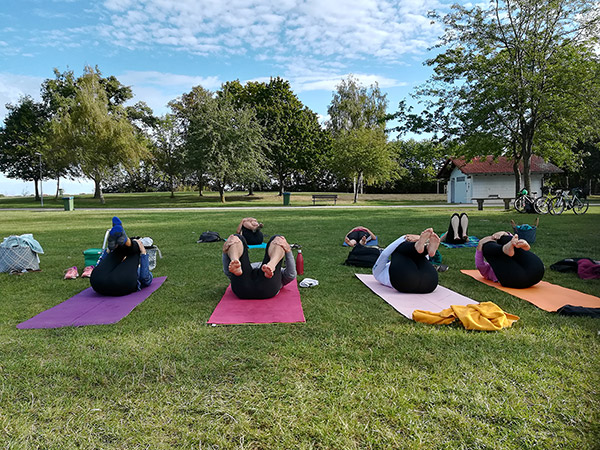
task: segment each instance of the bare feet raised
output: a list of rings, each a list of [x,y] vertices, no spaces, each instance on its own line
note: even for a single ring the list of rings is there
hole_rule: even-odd
[[[228,268],[229,272],[236,276],[241,276],[243,272],[241,266],[241,262],[238,260],[232,260],[229,264]]]
[[[528,251],[530,250],[530,246],[528,242],[527,241],[523,239],[519,239],[515,245],[515,247],[520,248],[523,250]]]
[[[269,279],[273,277],[273,271],[271,267],[270,267],[266,264],[264,264],[261,268],[265,275],[265,277]]]
[[[440,238],[432,229],[427,247],[428,251],[428,255],[431,257],[435,256],[435,254],[440,244]]]
[[[510,241],[503,245],[503,252],[510,257],[514,257],[514,250],[518,243],[519,239],[517,234],[515,234]]]
[[[433,229],[431,228],[425,229],[427,230],[422,231],[419,237],[419,238],[415,244],[415,250],[419,253],[423,253],[428,240],[430,239],[432,232],[433,234]],[[438,245],[439,243],[439,237],[438,239]]]

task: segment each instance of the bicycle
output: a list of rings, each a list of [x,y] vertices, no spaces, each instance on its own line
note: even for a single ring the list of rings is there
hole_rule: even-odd
[[[575,214],[580,215],[585,214],[589,207],[589,201],[581,188],[573,188],[571,191],[571,196],[569,196],[568,190],[562,190],[552,201],[550,207],[550,213],[554,215],[560,215],[565,209],[569,210],[572,209]]]
[[[539,214],[543,214],[537,209],[536,205],[537,197],[535,197],[536,193],[535,192],[529,195],[527,189],[521,190],[514,203],[514,208],[520,213],[530,212],[533,211]]]
[[[551,205],[552,201],[556,198],[557,194],[553,192],[551,187],[544,186],[542,189],[542,196],[537,198],[535,201],[535,209],[541,214],[546,214],[550,213]]]

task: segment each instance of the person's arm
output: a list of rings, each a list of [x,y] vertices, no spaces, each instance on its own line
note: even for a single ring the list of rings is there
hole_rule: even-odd
[[[142,288],[150,285],[153,280],[153,276],[149,269],[149,255],[145,252],[140,254],[140,263],[138,276],[138,280]]]
[[[296,266],[294,256],[292,251],[286,251],[285,256],[285,267],[281,269],[282,279],[282,285],[284,286],[292,281],[297,278]]]
[[[222,257],[223,271],[226,276],[230,279],[234,276],[229,270],[229,265],[231,261],[231,260],[228,254],[224,252],[223,254],[222,252]]]
[[[490,264],[484,258],[482,250],[481,251],[478,247],[475,253],[475,264],[480,273],[484,278],[497,282],[497,278]]]
[[[406,235],[404,235],[392,242],[392,243],[382,251],[373,268],[373,274],[376,279],[381,283],[387,286],[391,286],[389,279],[389,270],[388,266],[389,262],[389,259],[391,255],[399,245],[406,241]]]

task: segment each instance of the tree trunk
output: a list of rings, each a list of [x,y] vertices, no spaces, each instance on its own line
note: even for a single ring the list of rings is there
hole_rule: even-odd
[[[35,194],[34,202],[35,201],[40,201],[40,197],[38,183],[39,180],[34,178]]]
[[[95,185],[94,199],[99,199],[101,203],[101,204],[105,204],[105,198],[104,198],[101,186],[101,179],[97,178],[93,180]]]
[[[203,191],[202,193],[203,187],[203,177],[201,172],[197,172],[198,189],[200,198],[202,195],[203,197]]]
[[[531,194],[531,160],[532,156],[530,151],[528,155],[524,155],[523,158],[523,170],[524,186],[527,191]]]
[[[250,196],[254,195],[254,188],[253,183],[249,183],[251,184],[248,187],[248,196]]]
[[[170,198],[174,198],[175,197],[174,192],[174,182],[173,177],[170,177],[170,189],[171,193]]]
[[[55,196],[55,200],[58,200],[60,189],[60,177],[61,176],[57,177],[56,192]]]
[[[284,191],[284,176],[280,175],[279,178],[279,191],[278,195],[281,197]]]
[[[359,190],[359,186],[361,185],[362,181],[362,172],[359,172],[358,176],[358,180],[356,177],[354,180],[354,198],[353,203],[357,203]]]
[[[225,203],[224,188],[223,186],[219,185],[218,190],[220,197],[220,199],[221,203]]]
[[[519,167],[519,162],[516,158],[514,159],[513,160],[513,169],[515,177],[515,199],[519,194],[521,189],[520,184],[521,186],[521,173]]]

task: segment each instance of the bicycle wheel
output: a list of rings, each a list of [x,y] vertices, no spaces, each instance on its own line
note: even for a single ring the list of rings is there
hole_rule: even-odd
[[[580,215],[585,214],[587,211],[589,207],[589,200],[587,199],[583,200],[578,198],[576,198],[574,202],[573,210],[575,214]]]
[[[526,203],[525,196],[521,196],[517,198],[514,203],[514,208],[520,213],[525,213],[525,205]]]
[[[549,199],[545,196],[543,196],[536,199],[534,204],[534,208],[538,214],[545,214],[549,213]]]
[[[563,198],[561,197],[556,197],[552,202],[550,208],[550,210],[551,214],[556,215],[561,215],[565,208],[565,202]]]

